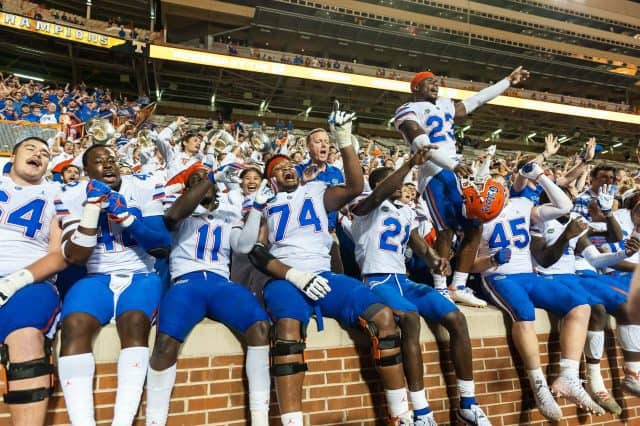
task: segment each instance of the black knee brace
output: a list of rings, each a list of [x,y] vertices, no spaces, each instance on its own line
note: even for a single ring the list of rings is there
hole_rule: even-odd
[[[399,333],[382,337],[378,336],[379,332],[378,328],[371,318],[385,306],[376,304],[369,307],[359,319],[360,325],[370,338],[372,342],[372,354],[375,366],[385,367],[400,364],[402,363],[402,356],[401,352],[391,355],[383,356],[382,351],[398,348],[401,349],[401,337]]]
[[[51,346],[52,344],[51,340],[45,337],[44,348],[45,355],[43,358],[17,363],[10,362],[8,354],[8,345],[0,345],[0,367],[3,371],[5,377],[6,387],[6,392],[3,396],[5,404],[23,404],[41,401],[51,396],[53,391],[54,369]],[[45,375],[50,377],[50,383],[49,387],[42,387],[33,389],[19,390],[10,390],[9,383],[12,381],[40,377]]]
[[[275,335],[275,327],[271,328],[273,332],[272,337],[271,356],[272,358],[271,373],[274,377],[291,375],[307,371],[308,369],[305,359],[304,352],[306,348],[306,333],[301,323],[301,333],[302,339],[299,341],[278,339]],[[278,356],[297,355],[298,354],[302,355],[302,362],[280,363],[276,362],[275,357]]]

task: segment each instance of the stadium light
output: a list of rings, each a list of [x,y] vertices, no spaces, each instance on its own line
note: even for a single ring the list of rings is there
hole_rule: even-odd
[[[608,150],[605,150],[600,153],[603,155],[609,152]]]
[[[613,145],[612,148],[616,148],[621,146],[624,144],[622,143],[617,143]]]
[[[495,136],[499,135],[502,131],[502,129],[500,128],[498,129],[493,132],[492,133],[493,136]]]
[[[528,136],[527,134],[527,138],[532,138],[536,136],[538,134],[535,132],[530,133]]]
[[[567,141],[571,138],[567,136],[563,136],[558,139],[559,144],[560,143],[563,143]]]
[[[14,76],[19,77],[25,79],[42,82],[45,80],[42,78],[37,77],[23,74],[17,73],[13,73]]]
[[[409,81],[404,81],[307,67],[213,53],[207,51],[156,45],[152,44],[149,48],[150,58],[216,67],[318,81],[410,94]],[[603,110],[507,96],[499,96],[488,103],[492,105],[586,118],[612,121],[640,125],[640,115]],[[457,89],[446,87],[439,87],[439,96],[460,100],[475,95],[476,91]]]
[[[471,125],[466,125],[466,126],[462,128],[462,132],[465,132],[471,128]]]
[[[214,105],[215,104],[216,94],[214,93],[211,97],[211,105]]]
[[[491,137],[488,137],[483,140],[486,142],[487,142],[491,140]]]

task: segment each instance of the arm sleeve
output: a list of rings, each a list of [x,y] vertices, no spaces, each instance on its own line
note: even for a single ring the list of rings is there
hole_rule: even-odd
[[[479,107],[487,102],[488,102],[500,95],[510,87],[510,83],[508,79],[504,78],[497,83],[493,85],[481,90],[477,93],[468,98],[464,99],[462,102],[465,107],[467,114],[472,112]]]
[[[160,258],[168,256],[171,244],[171,236],[164,223],[163,217],[159,215],[155,216],[146,216],[141,219],[135,219],[131,225],[127,229],[139,245],[152,256]]]
[[[614,253],[601,253],[595,246],[591,245],[582,251],[581,255],[593,266],[596,268],[603,268],[611,266],[616,264],[627,258],[626,254],[624,250],[618,251]]]
[[[571,209],[572,205],[571,201],[565,193],[546,176],[542,176],[537,180],[547,194],[551,202],[551,204],[542,205],[537,207],[535,211],[534,220],[535,223],[545,222],[560,217],[569,213]]]
[[[254,208],[252,208],[249,213],[245,222],[244,226],[240,227],[238,226],[233,228],[230,237],[230,243],[233,251],[244,254],[248,254],[256,243],[258,241],[262,214]]]

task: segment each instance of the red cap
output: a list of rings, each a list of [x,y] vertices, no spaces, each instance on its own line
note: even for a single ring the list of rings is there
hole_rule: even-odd
[[[419,84],[425,79],[436,76],[435,75],[435,74],[429,71],[424,71],[416,74],[412,79],[410,84],[411,90],[412,92],[417,90]]]

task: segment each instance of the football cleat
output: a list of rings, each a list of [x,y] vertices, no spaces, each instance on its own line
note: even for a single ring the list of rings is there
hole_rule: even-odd
[[[446,287],[442,288],[435,288],[435,289],[437,292],[448,300],[453,302],[448,288]]]
[[[430,411],[430,413],[424,415],[416,416],[414,418],[414,426],[437,426],[437,423],[434,417],[434,413]]]
[[[474,307],[483,308],[487,306],[487,302],[475,296],[473,290],[467,287],[456,289],[450,292],[450,298],[453,302],[462,304],[467,306]]]
[[[388,426],[412,426],[414,425],[412,412],[407,412],[399,416],[389,418]]]
[[[492,426],[489,420],[485,414],[479,406],[473,403],[468,409],[463,409],[461,408],[456,411],[456,417],[462,424],[470,426]]]
[[[621,415],[622,409],[608,391],[604,390],[596,392],[589,389],[589,394],[596,403],[607,411],[611,413],[617,415]]]
[[[538,380],[534,385],[534,397],[536,405],[543,416],[552,422],[559,421],[562,417],[562,411],[553,397],[549,388],[546,384]]]
[[[622,384],[622,388],[624,392],[635,396],[640,396],[640,374],[625,368],[624,370],[625,376]]]
[[[552,391],[559,396],[569,400],[578,406],[597,415],[601,415],[605,414],[605,410],[592,399],[583,387],[581,381],[576,378],[564,376],[560,375],[554,382],[551,387]]]

